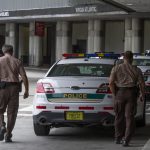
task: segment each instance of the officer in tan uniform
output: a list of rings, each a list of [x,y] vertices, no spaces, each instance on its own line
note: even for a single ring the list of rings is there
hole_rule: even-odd
[[[143,76],[141,70],[137,67],[132,65],[133,57],[133,53],[130,51],[126,51],[124,54],[124,62],[113,67],[112,72],[111,70],[110,80],[109,82],[110,88],[114,97],[114,101],[115,119],[115,140],[116,144],[121,144],[121,142],[123,146],[128,146],[129,143],[133,134],[135,125],[134,118],[136,112],[137,100],[137,85],[141,86],[140,87],[140,99],[144,101],[144,88],[145,84]]]
[[[25,87],[24,98],[26,98],[29,96],[28,89],[28,80],[23,66],[20,60],[18,59],[13,56],[13,47],[10,45],[4,45],[2,48],[2,50],[4,54],[4,56],[0,57],[0,141],[4,140],[5,137],[5,142],[12,142],[11,137],[12,139],[12,131],[14,127],[16,120],[18,110],[19,102],[19,75],[20,75],[23,81]],[[4,117],[4,113],[6,110],[7,108],[7,129],[5,126]]]

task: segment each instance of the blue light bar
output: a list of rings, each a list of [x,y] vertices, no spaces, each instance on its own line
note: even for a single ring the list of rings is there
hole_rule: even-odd
[[[118,54],[108,54],[110,53],[106,54],[108,53],[104,54],[104,57],[108,58],[112,58],[116,59],[120,57],[122,55]]]

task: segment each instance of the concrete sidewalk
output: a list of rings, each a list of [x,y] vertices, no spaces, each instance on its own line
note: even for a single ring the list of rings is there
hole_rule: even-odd
[[[143,150],[150,150],[150,138],[146,143],[142,149]]]

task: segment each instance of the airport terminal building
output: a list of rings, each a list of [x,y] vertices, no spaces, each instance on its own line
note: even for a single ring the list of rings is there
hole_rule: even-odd
[[[143,52],[148,49],[150,49],[150,0],[10,0],[0,0],[0,48],[4,43],[8,44],[12,44],[14,47],[15,56],[23,60],[23,63],[32,66],[40,66],[46,64],[50,65],[54,62],[62,57],[62,53],[82,53],[105,52],[122,52],[127,50],[131,50],[134,52]]]

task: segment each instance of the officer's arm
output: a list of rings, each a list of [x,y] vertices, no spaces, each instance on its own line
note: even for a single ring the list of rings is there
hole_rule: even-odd
[[[116,87],[113,81],[112,83],[110,80],[109,85],[110,89],[113,95],[115,96],[116,94]]]
[[[21,76],[25,87],[24,98],[24,99],[28,97],[29,95],[29,84],[28,79],[26,75],[27,74],[25,74]]]
[[[145,94],[145,84],[144,77],[141,70],[139,70],[139,78],[137,79],[139,79],[140,93],[141,100],[144,100]]]
[[[111,74],[109,80],[109,86],[111,91],[114,96],[116,95],[116,90],[115,77],[115,72],[114,67],[111,72]]]
[[[23,81],[25,89],[24,95],[24,99],[28,97],[29,95],[29,84],[27,76],[25,70],[21,61],[20,60],[19,73]]]

